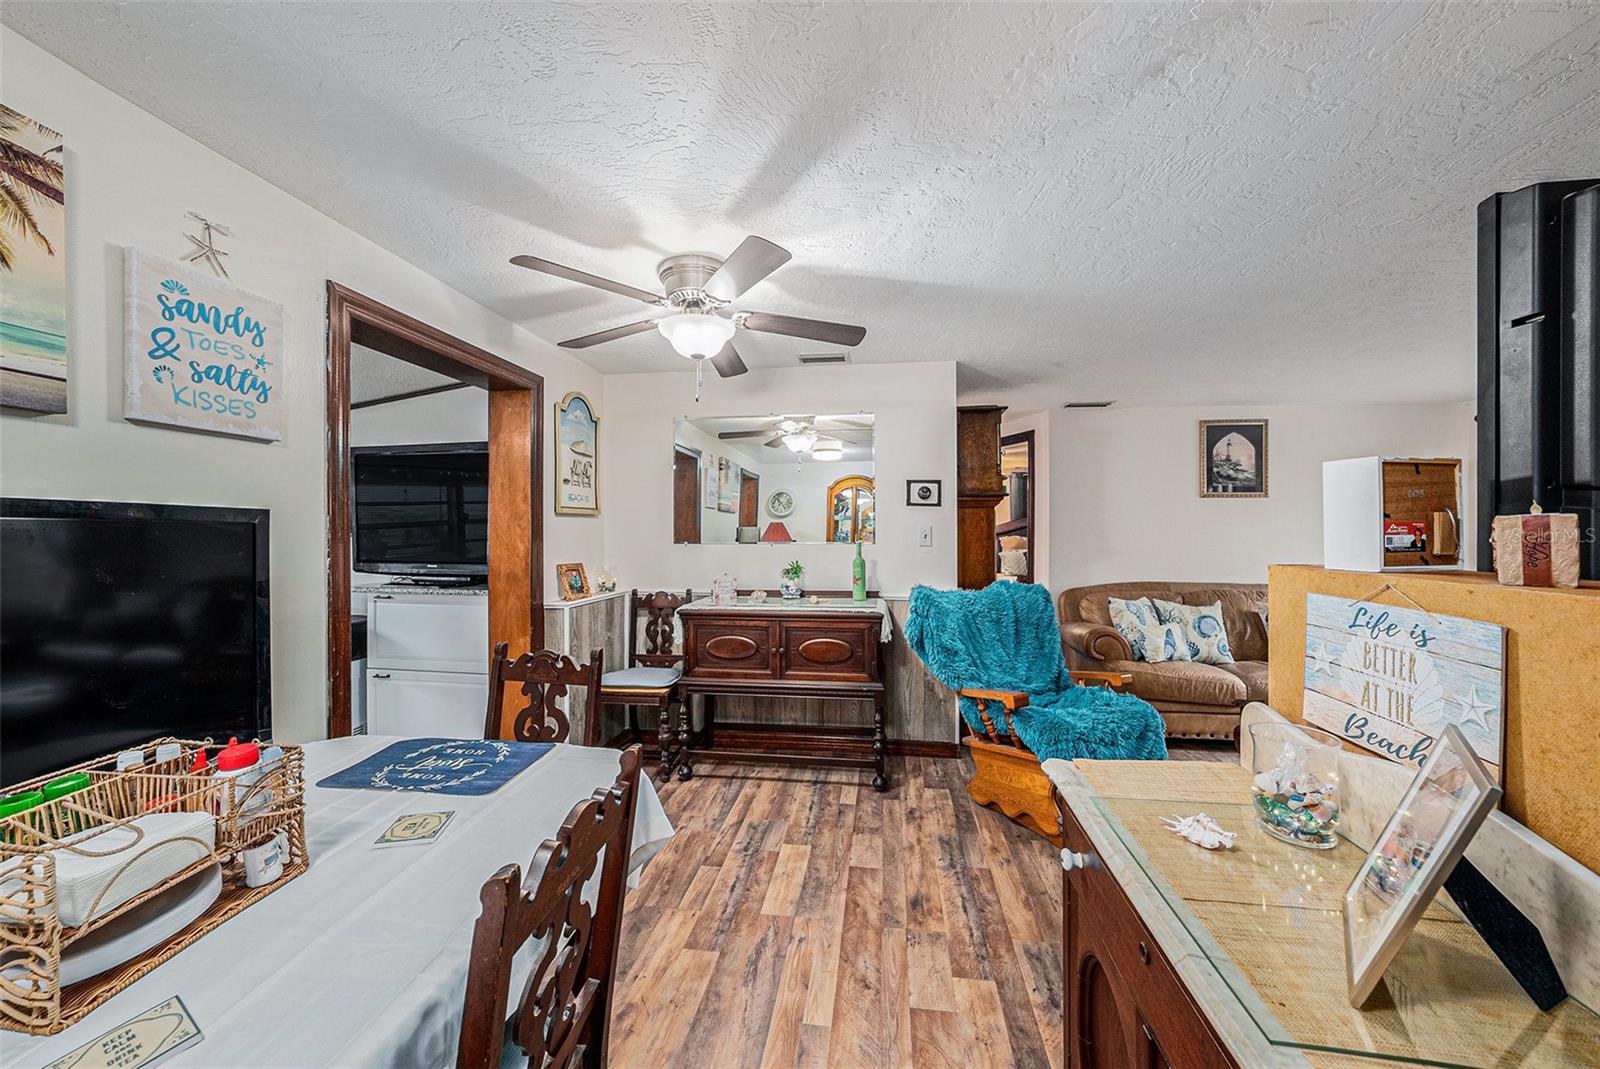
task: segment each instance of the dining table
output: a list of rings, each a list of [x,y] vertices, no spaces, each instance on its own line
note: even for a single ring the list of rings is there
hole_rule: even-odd
[[[510,862],[527,870],[542,842],[555,835],[572,807],[615,781],[621,756],[618,750],[559,744],[491,793],[475,796],[413,791],[319,787],[317,782],[403,739],[361,735],[304,744],[307,871],[210,932],[63,1031],[47,1037],[0,1030],[0,1066],[37,1067],[61,1057],[174,996],[181,998],[203,1039],[162,1059],[160,1067],[443,1067],[455,1064],[473,929],[480,911],[479,891],[487,879]],[[628,881],[675,833],[652,783],[640,774]],[[454,815],[436,842],[378,846],[377,839],[401,815],[454,810]],[[514,960],[510,987],[514,998],[526,981],[535,948],[530,942]]]

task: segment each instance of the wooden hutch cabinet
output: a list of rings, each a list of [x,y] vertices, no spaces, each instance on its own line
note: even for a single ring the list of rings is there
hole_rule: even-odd
[[[976,589],[989,585],[996,577],[996,506],[1007,497],[1001,466],[1000,425],[1005,406],[962,406],[957,408],[957,583],[961,588]]]

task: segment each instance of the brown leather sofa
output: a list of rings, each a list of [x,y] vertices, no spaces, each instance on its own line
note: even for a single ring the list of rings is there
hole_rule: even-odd
[[[1082,671],[1120,671],[1133,675],[1132,692],[1154,705],[1164,718],[1168,737],[1236,740],[1241,708],[1250,701],[1267,702],[1268,647],[1266,622],[1267,592],[1266,584],[1131,582],[1072,588],[1059,594],[1057,606],[1063,642],[1070,669]],[[1134,660],[1127,640],[1112,626],[1107,600],[1112,597],[1131,599],[1149,597],[1189,605],[1221,603],[1225,629],[1235,663],[1227,665],[1181,662],[1150,663]]]

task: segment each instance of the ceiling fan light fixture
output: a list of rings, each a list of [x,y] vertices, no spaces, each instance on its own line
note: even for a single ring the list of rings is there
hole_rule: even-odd
[[[819,461],[836,461],[843,458],[843,450],[837,444],[815,448],[811,454],[813,459]]]
[[[817,434],[809,432],[785,434],[782,441],[790,451],[796,453],[803,453],[810,449],[817,439]]]
[[[732,321],[704,312],[680,312],[663,318],[657,322],[658,329],[680,355],[692,359],[713,357],[720,353],[736,330]]]

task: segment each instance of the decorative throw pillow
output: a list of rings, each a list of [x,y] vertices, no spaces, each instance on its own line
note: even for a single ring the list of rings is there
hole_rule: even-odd
[[[1179,625],[1191,660],[1208,664],[1226,664],[1234,662],[1224,626],[1220,601],[1207,606],[1190,606],[1152,598],[1155,613],[1160,622]]]
[[[1108,597],[1108,607],[1113,625],[1128,641],[1135,660],[1148,662],[1185,661],[1191,659],[1181,626],[1174,623],[1163,623],[1158,617],[1150,599],[1144,598],[1128,600]]]

